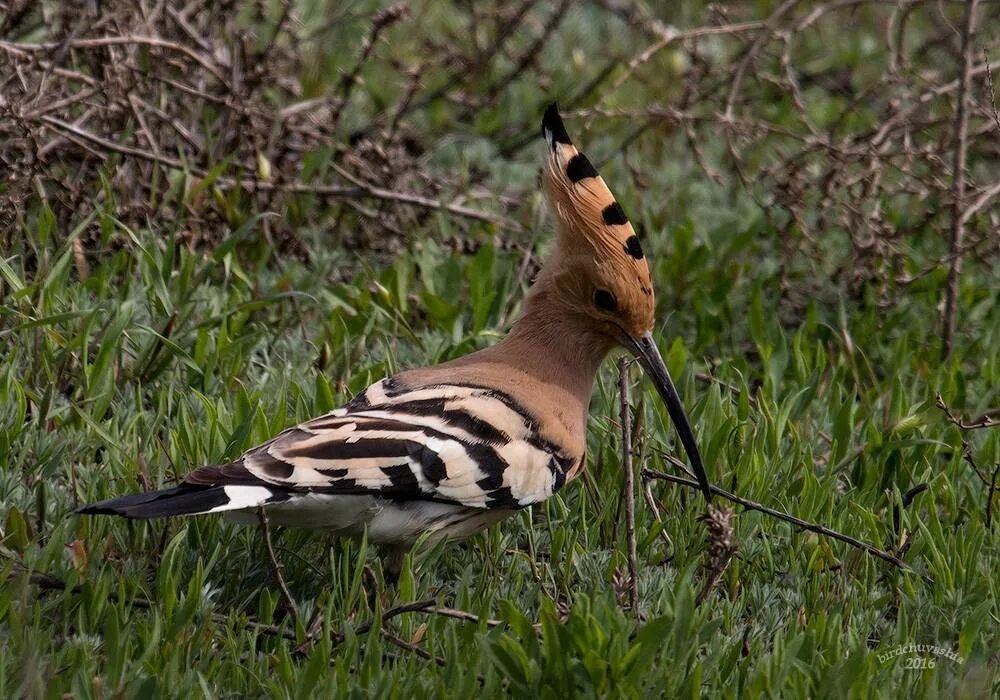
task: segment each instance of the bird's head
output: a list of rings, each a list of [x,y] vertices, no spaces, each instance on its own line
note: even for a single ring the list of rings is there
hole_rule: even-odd
[[[542,132],[548,146],[548,154],[543,171],[543,184],[557,222],[557,240],[553,256],[548,265],[553,283],[561,298],[592,318],[594,322],[618,342],[622,333],[638,338],[651,331],[654,324],[654,295],[649,270],[640,241],[623,209],[588,158],[571,143],[556,106],[552,105],[544,112]]]
[[[676,427],[706,498],[710,498],[711,490],[693,434],[679,397],[652,336],[654,324],[654,293],[648,265],[639,239],[624,211],[588,158],[573,145],[554,103],[544,112],[541,131],[547,146],[547,156],[543,172],[543,185],[557,223],[557,241],[545,271],[550,287],[566,308],[587,318],[591,326],[615,344],[622,346],[635,356],[656,386]]]

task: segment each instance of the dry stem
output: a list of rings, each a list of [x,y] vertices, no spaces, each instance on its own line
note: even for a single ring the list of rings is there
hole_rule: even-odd
[[[636,619],[640,619],[638,584],[637,548],[635,514],[635,495],[634,472],[632,462],[632,435],[630,409],[629,360],[623,356],[618,362],[619,376],[619,394],[622,440],[622,465],[624,472],[624,481],[627,540],[627,555],[629,576],[628,587],[630,606]]]
[[[903,561],[889,553],[860,540],[822,525],[801,519],[748,499],[736,495],[712,485],[711,492],[748,509],[764,513],[778,519],[792,524],[802,529],[833,538],[866,552],[906,572],[916,574],[929,583],[933,583],[933,578],[915,571]],[[643,468],[642,474],[645,478],[658,479],[698,489],[700,487],[697,481]]]
[[[257,511],[265,546],[272,569],[282,594],[289,609],[297,623],[299,622],[299,612],[298,607],[285,581],[283,574],[283,567],[274,550],[272,540],[269,520],[266,513],[266,506],[260,506]]]
[[[956,324],[956,311],[963,256],[959,253],[963,245],[965,221],[963,210],[965,204],[966,182],[965,174],[968,144],[968,99],[973,61],[973,41],[976,11],[978,0],[967,0],[961,38],[961,50],[962,64],[960,73],[955,120],[956,142],[953,155],[952,177],[952,219],[950,235],[950,247],[952,256],[949,268],[943,317],[941,359],[945,360],[951,355]]]

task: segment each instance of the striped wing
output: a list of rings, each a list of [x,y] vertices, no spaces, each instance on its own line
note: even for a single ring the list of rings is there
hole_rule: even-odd
[[[509,396],[495,389],[459,384],[442,384],[410,389],[391,377],[372,385],[343,408],[281,432],[272,440],[245,453],[240,460],[221,468],[229,471],[229,483],[266,483],[293,492],[376,495],[399,500],[434,500],[481,508],[518,508],[547,499],[563,485],[576,460],[539,436],[539,427],[530,414]],[[186,480],[191,483],[221,482],[218,466],[195,471]]]

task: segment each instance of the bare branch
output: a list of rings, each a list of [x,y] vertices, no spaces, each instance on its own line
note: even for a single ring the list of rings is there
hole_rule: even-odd
[[[958,254],[963,245],[966,217],[962,216],[965,203],[966,175],[965,176],[968,142],[968,112],[969,92],[973,62],[973,38],[975,31],[975,19],[978,0],[968,0],[961,37],[961,65],[955,117],[955,131],[957,135],[952,166],[952,223],[950,235],[950,247],[953,255],[949,267],[942,323],[942,342],[941,357],[943,361],[950,356],[954,340],[960,275],[964,256]]]
[[[973,421],[967,422],[962,418],[954,414],[944,400],[941,394],[936,394],[936,406],[944,412],[948,421],[964,431],[995,427],[1000,426],[1000,420],[997,419],[1000,415],[1000,409],[992,409]]]
[[[289,610],[297,622],[300,620],[298,606],[284,579],[282,565],[275,553],[272,542],[269,520],[266,513],[266,506],[259,506],[258,511],[258,517],[267,554],[275,577]]]
[[[860,540],[822,525],[804,520],[731,493],[713,485],[711,489],[713,493],[749,509],[764,513],[778,519],[792,524],[802,529],[833,538],[866,552],[908,573],[916,574],[929,583],[933,583],[933,578],[925,574],[918,573],[903,561],[889,553]],[[645,478],[658,479],[698,489],[700,487],[697,481],[647,469],[643,469],[642,473]]]
[[[619,379],[619,403],[621,420],[622,446],[622,466],[624,473],[624,489],[626,521],[628,575],[628,587],[630,606],[637,621],[641,620],[639,606],[637,548],[635,514],[635,493],[634,472],[632,462],[632,435],[630,411],[630,395],[629,372],[630,362],[624,355],[618,361]]]
[[[238,187],[248,190],[277,190],[301,194],[312,194],[339,199],[371,198],[402,203],[433,210],[442,210],[455,215],[476,220],[519,231],[520,226],[513,222],[492,214],[462,206],[443,202],[412,193],[396,192],[369,185],[344,186],[304,183],[300,182],[276,183],[260,180],[238,179],[218,176],[213,182],[220,187]],[[187,165],[178,159],[110,141],[77,126],[43,114],[40,121],[96,144],[106,150],[139,158],[170,167],[187,171],[198,177],[208,177],[208,171]]]

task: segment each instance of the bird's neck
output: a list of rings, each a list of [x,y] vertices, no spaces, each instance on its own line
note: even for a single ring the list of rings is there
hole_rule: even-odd
[[[613,341],[596,330],[590,320],[565,305],[543,272],[526,299],[520,317],[507,336],[498,344],[433,367],[412,370],[399,374],[398,379],[412,387],[435,385],[443,382],[468,383],[500,389],[537,418],[547,438],[578,459],[584,455],[587,414],[595,379],[601,363],[613,345]]]
[[[491,359],[510,365],[533,376],[543,383],[556,385],[573,394],[584,407],[588,405],[597,373],[602,362],[613,346],[613,341],[595,329],[587,317],[566,307],[554,292],[550,281],[543,276],[535,284],[525,301],[522,314],[503,341],[490,349]]]

